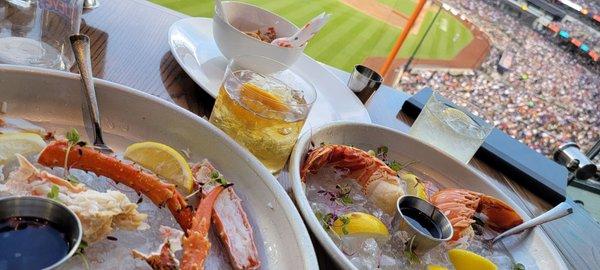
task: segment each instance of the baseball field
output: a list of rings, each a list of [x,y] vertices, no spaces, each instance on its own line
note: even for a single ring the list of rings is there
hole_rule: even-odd
[[[241,0],[264,8],[283,16],[297,25],[302,25],[318,14],[324,11],[332,14],[330,21],[310,43],[306,50],[307,54],[319,61],[347,71],[351,70],[354,65],[362,62],[369,57],[381,57],[387,55],[401,31],[403,26],[416,4],[413,0]],[[474,39],[470,30],[455,17],[446,11],[442,11],[424,41],[416,56],[421,59],[436,60],[451,60]],[[156,3],[192,16],[207,17],[212,17],[213,9],[213,0],[150,0]],[[397,58],[406,58],[411,55],[420,40],[424,35],[427,27],[433,19],[438,7],[426,7],[424,17],[419,19]]]

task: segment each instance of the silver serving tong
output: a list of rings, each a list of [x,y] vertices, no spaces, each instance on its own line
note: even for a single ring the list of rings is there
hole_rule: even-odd
[[[508,236],[513,235],[534,227],[545,223],[551,221],[558,219],[573,213],[573,208],[564,201],[553,208],[542,214],[536,217],[506,231],[500,234],[493,238],[483,240],[484,244],[488,245],[490,249],[492,248],[494,243]]]
[[[86,130],[88,134],[88,137],[92,138],[96,149],[105,154],[112,154],[115,152],[105,144],[102,136],[102,132],[100,122],[100,115],[93,80],[90,51],[90,40],[88,36],[79,34],[70,36],[70,40],[72,48],[79,71],[81,75],[81,79],[83,94],[85,101],[82,108]]]

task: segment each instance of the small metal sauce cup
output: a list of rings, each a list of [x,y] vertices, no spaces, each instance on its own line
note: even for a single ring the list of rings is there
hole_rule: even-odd
[[[430,203],[418,197],[407,195],[399,198],[397,202],[396,210],[397,210],[392,222],[392,232],[403,231],[408,233],[409,239],[411,238],[413,251],[418,254],[423,254],[443,242],[449,241],[452,237],[453,233],[453,229],[451,224],[447,217],[438,209]],[[416,228],[409,222],[401,211],[401,208],[412,208],[420,211],[431,218],[431,219],[441,232],[441,238],[435,238],[427,234],[425,234]]]
[[[69,242],[70,251],[61,259],[44,269],[54,269],[66,262],[76,251],[81,241],[83,232],[81,223],[76,214],[62,204],[46,198],[29,196],[13,196],[11,197],[0,198],[0,220],[12,217],[31,217],[44,219],[54,223],[65,233],[65,239]]]
[[[383,81],[383,77],[375,71],[366,66],[360,65],[356,65],[353,70],[350,76],[348,83],[348,88],[352,90],[356,94],[363,104],[367,102],[370,97],[380,86]]]

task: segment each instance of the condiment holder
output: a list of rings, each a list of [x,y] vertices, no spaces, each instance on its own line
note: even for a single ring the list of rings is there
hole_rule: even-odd
[[[381,85],[383,81],[383,77],[375,71],[366,66],[360,65],[356,65],[353,70],[350,76],[347,86],[351,90],[356,94],[363,104],[366,103],[371,96]]]
[[[55,201],[47,198],[30,196],[14,196],[10,197],[0,198],[0,220],[5,220],[9,218],[25,218],[46,220],[53,223],[64,235],[64,239],[68,247],[66,254],[43,269],[54,269],[61,265],[74,255],[78,248],[83,236],[83,231],[81,223],[75,213],[61,203]],[[0,258],[0,262],[8,263],[6,258]],[[1,242],[1,245],[7,245],[11,243]],[[30,243],[34,247],[37,243]],[[31,241],[35,241],[33,238]]]
[[[449,241],[453,235],[453,229],[451,224],[447,217],[438,209],[430,203],[418,197],[407,195],[399,198],[396,207],[397,211],[392,222],[392,231],[403,231],[408,233],[408,241],[405,245],[409,245],[413,252],[420,254],[425,253],[443,242]]]

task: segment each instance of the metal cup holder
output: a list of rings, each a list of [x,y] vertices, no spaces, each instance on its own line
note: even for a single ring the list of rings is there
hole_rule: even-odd
[[[576,178],[583,180],[589,179],[595,175],[597,171],[597,166],[591,161],[589,157],[584,154],[580,149],[578,145],[573,142],[568,142],[559,146],[555,151],[553,155],[555,161],[564,166],[570,171],[575,174]]]

